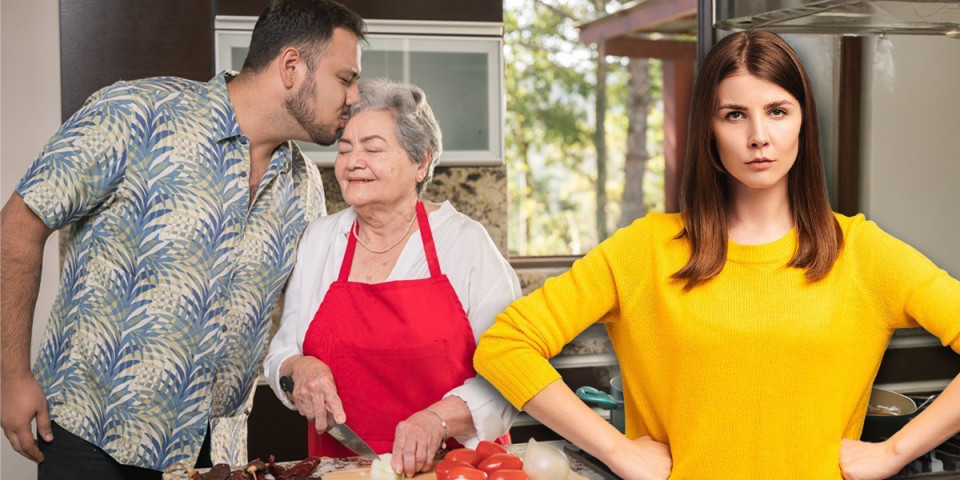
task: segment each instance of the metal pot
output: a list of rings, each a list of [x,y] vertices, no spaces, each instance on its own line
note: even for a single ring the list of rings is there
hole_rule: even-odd
[[[930,396],[919,408],[913,399],[898,393],[873,387],[869,403],[868,412],[865,419],[861,437],[863,441],[877,442],[882,441],[890,437],[898,431],[932,401],[937,395]]]
[[[581,400],[589,404],[594,404],[603,409],[610,411],[610,423],[621,432],[625,432],[624,401],[623,390],[620,376],[619,375],[612,378],[610,382],[610,394],[588,386],[578,388],[576,394]]]

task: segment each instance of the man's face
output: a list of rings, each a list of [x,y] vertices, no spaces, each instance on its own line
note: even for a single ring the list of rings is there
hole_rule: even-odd
[[[358,39],[351,31],[341,28],[336,28],[325,49],[319,56],[313,68],[307,72],[306,78],[296,92],[288,96],[285,102],[286,109],[290,114],[303,128],[313,142],[322,145],[330,145],[337,141],[346,123],[349,107],[359,100],[357,81],[360,74],[360,49]]]

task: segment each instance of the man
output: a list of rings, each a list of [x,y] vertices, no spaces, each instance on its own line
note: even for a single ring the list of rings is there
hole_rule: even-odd
[[[274,304],[294,264],[296,246],[304,227],[325,210],[319,172],[290,140],[333,144],[344,126],[349,106],[359,100],[360,49],[366,26],[357,15],[332,0],[275,0],[262,14],[254,30],[249,54],[239,75],[220,73],[207,84],[168,77],[116,83],[97,92],[59,129],[21,181],[2,211],[2,299],[2,429],[15,450],[39,464],[39,478],[160,478],[161,471],[176,462],[194,466],[211,423],[241,413],[256,382]],[[55,230],[67,227],[72,235],[67,246],[59,293],[32,373],[29,366],[30,338],[45,240]],[[39,443],[30,426],[35,419]]]

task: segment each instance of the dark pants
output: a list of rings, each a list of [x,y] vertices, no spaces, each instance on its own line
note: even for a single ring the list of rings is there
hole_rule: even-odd
[[[38,480],[88,479],[107,480],[162,480],[162,472],[148,469],[120,464],[101,449],[67,431],[54,422],[52,426],[54,438],[53,443],[39,439],[39,447],[45,458],[38,466]],[[209,427],[197,463],[197,468],[210,466],[210,435]]]

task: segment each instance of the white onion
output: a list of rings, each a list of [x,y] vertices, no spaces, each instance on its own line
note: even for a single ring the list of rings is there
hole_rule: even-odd
[[[392,459],[392,453],[384,453],[372,462],[371,467],[371,478],[374,480],[399,480],[403,475],[394,472],[391,465]]]
[[[567,479],[571,472],[569,462],[565,454],[561,451],[553,446],[537,442],[532,438],[527,446],[523,459],[523,471],[529,476],[530,480],[563,480]]]

